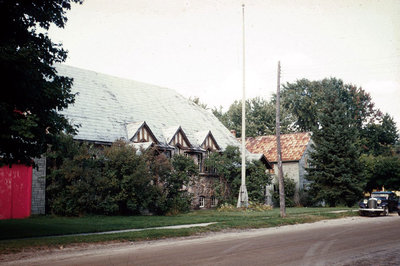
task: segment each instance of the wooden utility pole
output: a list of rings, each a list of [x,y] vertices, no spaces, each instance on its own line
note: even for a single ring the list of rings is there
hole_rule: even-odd
[[[279,187],[280,209],[280,214],[281,218],[286,216],[285,201],[284,180],[283,178],[282,159],[281,147],[280,136],[280,80],[281,68],[280,61],[278,61],[277,85],[276,102],[276,129],[277,151],[278,173]]]
[[[245,31],[244,8],[244,4],[242,4],[242,13],[243,47],[243,79],[242,102],[242,127],[241,138],[242,142],[241,149],[242,164],[241,169],[241,185],[238,197],[237,207],[248,207],[248,195],[246,185],[246,166],[245,155],[246,151],[245,144],[245,129],[246,131],[245,122]]]

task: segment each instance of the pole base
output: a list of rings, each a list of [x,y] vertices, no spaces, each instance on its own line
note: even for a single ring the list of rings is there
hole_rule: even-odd
[[[238,208],[244,207],[247,208],[249,204],[248,203],[248,196],[247,189],[245,185],[241,185],[238,198],[237,207]]]

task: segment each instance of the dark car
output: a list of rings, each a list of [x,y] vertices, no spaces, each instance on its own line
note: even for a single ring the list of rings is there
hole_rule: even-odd
[[[387,215],[391,212],[395,212],[395,211],[399,212],[398,203],[399,205],[399,200],[395,193],[388,191],[382,191],[378,192],[372,192],[370,199],[365,199],[359,203],[359,211],[360,215],[381,215],[379,214]]]
[[[398,210],[397,210],[399,217],[400,215],[400,202],[399,200],[398,206]]]

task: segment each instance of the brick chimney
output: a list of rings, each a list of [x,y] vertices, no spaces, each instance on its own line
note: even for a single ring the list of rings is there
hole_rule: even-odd
[[[230,130],[231,134],[236,138],[236,130]]]

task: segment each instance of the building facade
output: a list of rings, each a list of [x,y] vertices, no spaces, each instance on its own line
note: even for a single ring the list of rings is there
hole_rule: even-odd
[[[153,147],[171,157],[177,154],[183,154],[192,158],[198,166],[200,174],[197,182],[192,184],[187,190],[194,195],[192,203],[194,208],[212,207],[217,204],[213,190],[216,173],[214,169],[207,168],[204,163],[207,157],[212,153],[224,151],[227,146],[240,146],[240,144],[225,126],[210,112],[170,89],[98,73],[91,71],[59,64],[56,68],[59,75],[66,76],[73,78],[72,93],[76,93],[75,103],[60,112],[74,125],[79,125],[75,139],[101,145],[108,145],[117,140],[124,140],[139,151]],[[268,167],[269,165],[264,155],[249,155],[249,158],[260,158]]]
[[[300,132],[302,133],[282,134],[281,139],[282,165],[284,176],[290,178],[296,182],[296,190],[295,201],[298,201],[298,192],[303,189],[306,188],[309,182],[305,177],[312,141],[310,132]],[[277,143],[275,135],[269,135],[267,136],[263,136],[252,138],[248,138],[246,141],[246,148],[253,153],[263,153],[274,168],[269,172],[276,175],[278,173],[277,156]],[[275,188],[271,185],[270,190]]]

